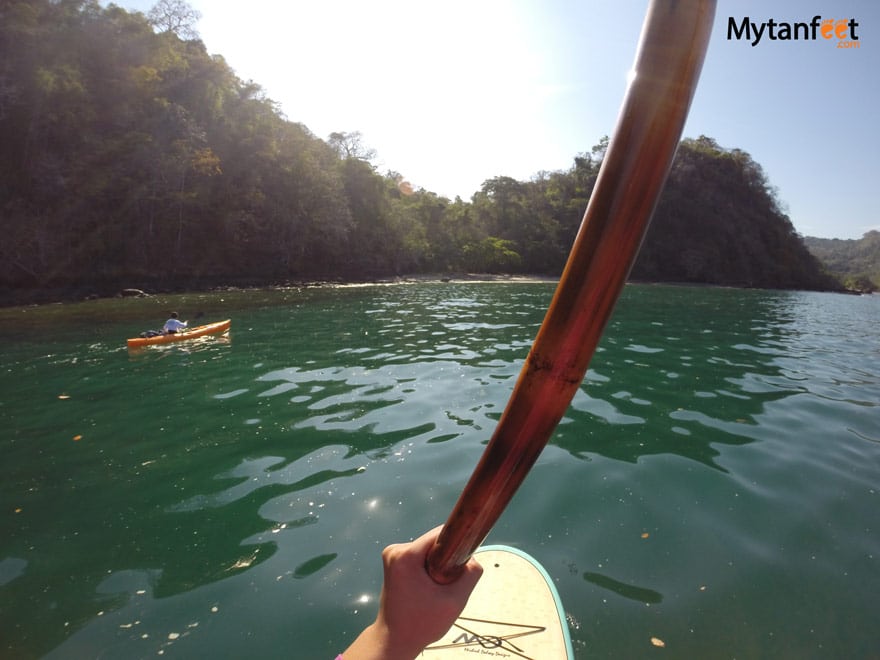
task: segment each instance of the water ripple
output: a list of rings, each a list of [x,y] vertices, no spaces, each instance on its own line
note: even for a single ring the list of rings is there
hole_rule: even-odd
[[[374,615],[381,586],[380,549],[389,542],[413,537],[448,514],[498,420],[553,291],[550,285],[449,285],[327,288],[214,295],[215,308],[235,318],[235,342],[129,356],[119,338],[130,336],[133,301],[125,301],[129,321],[69,328],[59,338],[55,322],[2,344],[0,499],[9,504],[0,541],[0,637],[10,657],[144,657],[170,653],[199,657],[267,656],[294,645],[301,657],[329,657]],[[489,540],[524,547],[553,574],[574,627],[575,645],[592,657],[641,657],[656,633],[677,657],[779,657],[867,657],[878,646],[874,623],[880,539],[876,512],[880,503],[880,298],[678,287],[628,286],[571,407]],[[308,619],[307,635],[289,622]]]

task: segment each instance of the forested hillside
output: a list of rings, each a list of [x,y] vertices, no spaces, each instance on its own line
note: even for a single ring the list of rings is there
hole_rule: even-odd
[[[570,170],[540,173],[527,182],[503,176],[488,179],[470,200],[449,200],[424,189],[414,190],[395,172],[378,173],[358,133],[335,133],[322,140],[301,124],[289,121],[254,81],[241,81],[219,55],[209,55],[190,24],[172,15],[130,13],[113,5],[103,9],[95,0],[2,0],[0,12],[0,303],[42,300],[61,295],[109,294],[127,286],[158,290],[318,279],[364,279],[407,274],[473,271],[556,275],[560,272],[595,182],[605,144],[575,156]],[[769,287],[836,288],[794,231],[757,163],[741,150],[723,148],[707,137],[684,141],[633,276],[642,279]]]
[[[827,274],[820,263],[806,248],[787,215],[781,210],[773,189],[760,166],[744,150],[724,149],[710,138],[684,139],[676,155],[670,175],[633,273],[634,277],[651,280],[699,282],[737,286],[771,288],[835,289],[841,286]]]
[[[825,264],[830,271],[843,280],[848,288],[863,291],[872,291],[880,288],[880,231],[868,231],[860,240],[829,239],[806,237],[804,241],[809,250]]]

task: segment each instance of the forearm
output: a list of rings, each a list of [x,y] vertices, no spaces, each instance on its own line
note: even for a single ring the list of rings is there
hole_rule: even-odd
[[[421,652],[423,648],[414,648],[403,640],[395,640],[386,626],[377,621],[365,628],[353,643],[343,653],[344,660],[414,660]]]

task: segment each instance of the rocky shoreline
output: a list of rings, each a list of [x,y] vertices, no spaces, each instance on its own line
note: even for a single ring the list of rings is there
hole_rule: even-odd
[[[106,286],[100,287],[90,286],[44,289],[28,289],[22,290],[0,289],[0,308],[60,303],[79,302],[90,300],[131,297],[148,297],[189,293],[201,293],[258,290],[279,290],[324,287],[347,287],[417,283],[492,282],[557,282],[559,278],[545,275],[531,275],[457,272],[453,273],[438,273],[414,274],[358,280],[331,279],[315,280],[289,280],[281,282],[263,282],[249,281],[221,284],[215,282],[195,281],[182,282],[174,286],[168,286],[164,284],[152,286],[141,284],[137,286],[118,287]],[[685,286],[718,286],[709,284],[673,282],[640,282],[642,284],[663,284]],[[833,292],[857,295],[870,294],[870,292],[841,289]]]
[[[34,289],[0,289],[0,307],[11,307],[129,297],[146,297],[187,293],[199,293],[233,291],[244,291],[254,289],[281,289],[402,284],[407,283],[496,282],[556,282],[558,278],[539,275],[521,275],[482,273],[433,273],[355,280],[332,279],[316,280],[291,280],[280,282],[259,282],[251,281],[220,284],[215,282],[193,281],[184,282],[174,286],[141,284],[120,287],[108,286],[73,286],[64,288]]]

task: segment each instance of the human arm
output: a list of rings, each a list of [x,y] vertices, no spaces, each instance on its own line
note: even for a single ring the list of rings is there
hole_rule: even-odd
[[[461,576],[453,584],[443,585],[436,584],[426,571],[425,564],[428,552],[439,535],[441,527],[437,527],[410,543],[390,545],[383,552],[384,580],[377,619],[366,628],[343,654],[345,660],[413,660],[427,646],[441,637],[452,625],[460,614],[482,573],[482,567],[473,558],[468,561]]]

